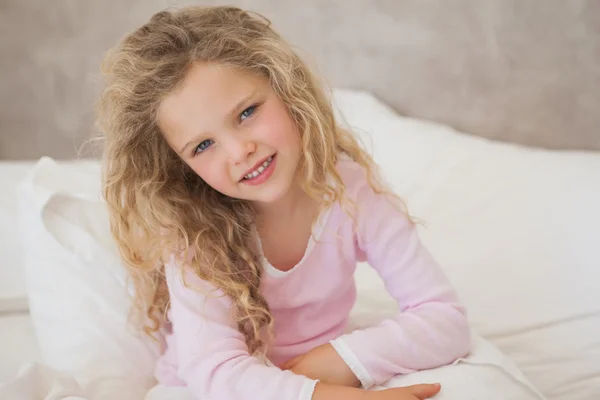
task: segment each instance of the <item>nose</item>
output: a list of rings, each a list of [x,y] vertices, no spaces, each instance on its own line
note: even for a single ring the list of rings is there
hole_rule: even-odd
[[[253,141],[246,138],[241,137],[237,136],[237,137],[231,136],[228,141],[227,139],[226,146],[229,159],[232,164],[237,164],[243,162],[251,155],[256,151],[256,145]]]

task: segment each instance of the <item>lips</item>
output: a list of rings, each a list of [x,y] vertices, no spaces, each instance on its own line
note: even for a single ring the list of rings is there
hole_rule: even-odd
[[[255,164],[253,168],[247,170],[241,178],[240,181],[248,180],[256,177],[260,175],[264,170],[272,161],[276,154],[274,154],[264,158],[260,161]]]

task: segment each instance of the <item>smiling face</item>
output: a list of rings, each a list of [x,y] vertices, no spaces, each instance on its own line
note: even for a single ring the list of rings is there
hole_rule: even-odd
[[[246,73],[223,65],[213,64],[195,64],[190,69],[181,87],[164,99],[159,108],[158,122],[166,140],[173,150],[210,186],[227,196],[262,203],[272,203],[284,197],[295,183],[301,149],[299,132],[285,105],[269,84],[266,78]]]

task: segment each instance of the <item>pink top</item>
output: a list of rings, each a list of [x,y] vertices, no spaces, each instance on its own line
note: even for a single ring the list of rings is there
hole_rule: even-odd
[[[362,168],[350,161],[341,161],[338,167],[347,188],[347,195],[356,202],[358,210],[356,231],[351,219],[339,205],[334,205],[322,215],[315,227],[303,258],[292,270],[285,272],[278,271],[266,261],[261,290],[269,305],[275,321],[275,336],[267,354],[270,361],[278,365],[329,341],[366,388],[382,383],[394,376],[448,364],[468,353],[470,346],[469,328],[464,309],[440,268],[419,241],[415,226],[409,222],[404,214],[371,189]],[[166,275],[170,296],[172,332],[166,336],[167,350],[157,364],[156,377],[164,385],[187,385],[196,396],[204,400],[236,400],[255,399],[310,400],[317,382],[284,370],[249,355],[243,337],[229,317],[231,302],[224,296],[206,295],[184,286],[181,279],[183,274],[189,288],[212,288],[184,267],[166,265]],[[387,290],[397,301],[400,311],[396,316],[366,329],[344,334],[350,312],[356,300],[354,273],[358,261],[368,261],[384,280]]]

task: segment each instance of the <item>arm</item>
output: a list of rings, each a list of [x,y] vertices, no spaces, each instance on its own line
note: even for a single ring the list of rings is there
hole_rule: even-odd
[[[418,237],[416,228],[398,208],[391,204],[386,197],[375,193],[365,181],[356,193],[358,213],[356,240],[359,258],[368,261],[382,277],[388,291],[398,303],[400,311],[395,317],[363,330],[359,330],[332,341],[333,346],[361,381],[364,388],[384,382],[394,376],[448,364],[467,353],[470,348],[470,336],[468,323],[464,309],[460,304],[455,292],[439,267],[421,243]]]
[[[173,325],[173,332],[179,367],[178,374],[197,398],[221,400],[267,399],[296,400],[310,400],[316,381],[275,367],[270,367],[249,354],[243,336],[237,329],[230,317],[231,302],[224,295],[214,290],[204,281],[187,269],[167,265],[165,269],[170,298],[170,315]],[[187,288],[184,284],[182,278],[184,274]]]
[[[345,387],[318,382],[279,368],[266,366],[256,358],[249,355],[242,335],[237,331],[228,317],[230,305],[226,298],[211,290],[210,286],[192,273],[167,265],[165,269],[171,304],[171,317],[179,366],[178,373],[196,398],[202,399],[235,400],[253,399],[284,400],[415,400],[435,395],[440,388],[434,385],[421,385],[370,392],[361,389]],[[181,277],[185,273],[185,282],[191,289],[184,286]],[[199,292],[194,289],[204,290]]]

